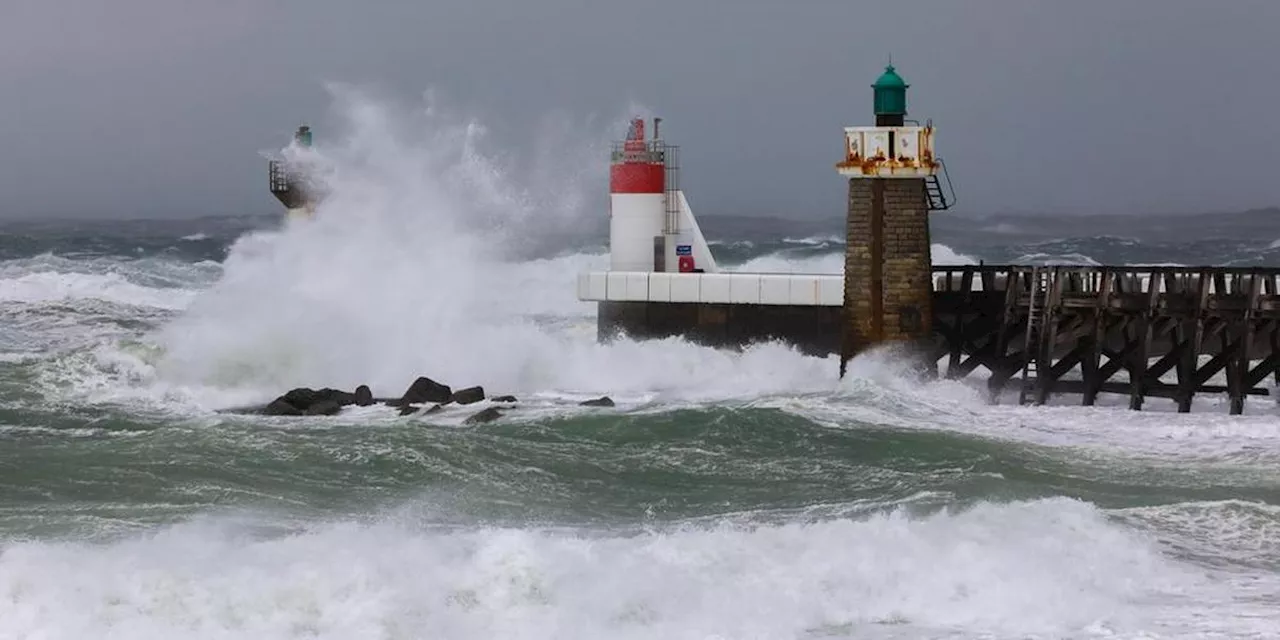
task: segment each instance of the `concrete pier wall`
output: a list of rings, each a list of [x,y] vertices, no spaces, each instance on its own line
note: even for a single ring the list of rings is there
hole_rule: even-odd
[[[843,308],[835,306],[810,306],[692,303],[630,302],[604,301],[598,303],[598,337],[605,342],[621,335],[634,339],[652,339],[680,336],[696,344],[720,348],[739,348],[752,343],[779,341],[792,345],[805,354],[823,356],[839,352]]]

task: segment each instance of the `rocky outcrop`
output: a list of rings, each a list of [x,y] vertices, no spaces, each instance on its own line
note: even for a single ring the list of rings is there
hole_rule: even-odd
[[[294,388],[279,398],[304,411],[313,405],[323,402],[335,402],[341,406],[355,404],[355,394],[331,388],[315,390],[307,388]]]
[[[360,385],[355,389],[354,396],[354,403],[358,406],[369,406],[374,404],[374,399],[370,388],[366,385]]]
[[[397,408],[400,415],[431,414],[439,412],[449,405],[469,406],[487,399],[482,385],[453,390],[449,386],[425,377],[418,377],[399,398],[377,398],[368,385],[360,385],[352,392],[329,388],[316,389],[306,388],[292,389],[263,406],[223,410],[230,413],[282,416],[329,416],[339,414],[347,405],[368,406],[380,403]],[[466,418],[464,424],[482,424],[501,418],[503,414],[497,407],[488,407]],[[602,407],[614,407],[614,401],[607,396],[581,402],[581,406]],[[509,405],[516,403],[518,399],[510,394],[487,398],[493,403]]]
[[[418,377],[395,404],[399,405],[433,403],[445,404],[452,400],[453,393],[449,386],[437,382],[427,377]]]
[[[485,399],[485,394],[483,388],[479,386],[475,386],[455,391],[452,396],[452,401],[460,405],[466,405],[481,401]]]
[[[285,415],[289,416],[308,415],[333,415],[341,411],[342,407],[356,403],[357,398],[356,394],[330,388],[316,390],[308,388],[295,388],[278,397],[259,412],[266,415]]]
[[[263,408],[258,412],[263,414],[276,416],[280,415],[289,416],[298,416],[303,415],[303,411],[289,403],[282,398],[277,398]],[[245,413],[256,413],[251,410]]]
[[[319,401],[311,405],[304,411],[304,415],[323,415],[328,416],[340,413],[343,405],[335,400],[328,399]]]

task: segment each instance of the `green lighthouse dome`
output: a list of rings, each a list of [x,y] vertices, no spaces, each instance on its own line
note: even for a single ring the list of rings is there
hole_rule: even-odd
[[[900,116],[906,114],[906,90],[909,86],[905,81],[896,71],[891,63],[872,86],[874,94],[874,108],[876,116]]]

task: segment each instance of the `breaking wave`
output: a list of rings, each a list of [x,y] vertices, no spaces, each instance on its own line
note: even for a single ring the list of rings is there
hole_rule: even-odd
[[[1230,606],[1244,623],[1266,610],[1232,603],[1230,578],[1206,574],[1166,559],[1148,537],[1113,524],[1094,507],[1068,500],[1051,499],[916,517],[897,512],[862,519],[763,525],[688,526],[633,532],[483,528],[452,531],[397,521],[316,525],[285,535],[264,535],[259,521],[209,518],[101,547],[77,543],[30,543],[11,545],[0,558],[0,633],[17,637],[76,638],[96,635],[103,629],[136,638],[312,637],[589,638],[684,638],[921,637],[1142,637],[1144,631],[1161,629],[1159,637],[1190,638],[1217,631]]]

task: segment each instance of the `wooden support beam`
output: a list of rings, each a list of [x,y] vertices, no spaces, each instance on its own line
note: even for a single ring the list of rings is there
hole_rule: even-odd
[[[1125,343],[1120,351],[1113,351],[1105,347],[1102,349],[1102,353],[1108,356],[1109,360],[1101,369],[1099,374],[1100,378],[1099,382],[1105,382],[1130,363],[1133,355],[1139,345],[1138,341],[1131,338],[1132,331],[1130,325],[1135,321],[1125,317],[1117,326],[1119,333],[1125,337]]]
[[[1246,393],[1245,383],[1249,373],[1251,347],[1254,340],[1254,332],[1253,311],[1258,307],[1262,283],[1260,279],[1251,274],[1244,277],[1244,284],[1248,291],[1247,305],[1242,319],[1235,324],[1240,337],[1240,345],[1227,366],[1228,374],[1228,386],[1230,390],[1230,415],[1239,415],[1243,413]]]
[[[958,370],[963,355],[967,340],[965,340],[965,313],[956,313],[954,327],[955,338],[951,343],[947,371],[947,378],[954,378],[952,372]],[[972,268],[966,268],[962,274],[960,286],[963,293],[965,306],[968,307],[972,299],[972,288],[974,272]]]
[[[1224,344],[1223,349],[1213,357],[1203,366],[1197,370],[1194,379],[1197,388],[1206,383],[1208,379],[1212,377],[1225,368],[1235,354],[1239,345],[1239,341],[1229,341],[1230,333],[1224,332],[1222,337]]]
[[[1253,388],[1260,384],[1267,375],[1273,373],[1280,374],[1280,349],[1273,352],[1263,360],[1247,374],[1244,385],[1247,388]]]
[[[1013,326],[1017,319],[1016,306],[1018,302],[1018,295],[1021,289],[1020,275],[1012,270],[1006,277],[1006,292],[1002,317],[996,340],[994,357],[992,361],[992,374],[988,380],[988,402],[997,403],[1000,395],[1012,372],[1007,372],[996,364],[1000,359],[1006,356]]]
[[[1082,396],[1082,404],[1086,406],[1093,405],[1105,379],[1100,370],[1100,361],[1110,327],[1109,302],[1114,280],[1106,274],[1098,273],[1096,278],[1098,282],[1098,294],[1094,309],[1094,332],[1092,337],[1091,352],[1086,354],[1082,364],[1082,370],[1085,386]]]
[[[1066,355],[1049,369],[1050,380],[1055,385],[1063,375],[1070,371],[1082,361],[1088,348],[1086,345],[1082,345]]]
[[[1178,393],[1176,397],[1179,413],[1185,413],[1190,411],[1195,391],[1194,377],[1196,362],[1196,355],[1199,350],[1197,320],[1182,320],[1178,322],[1177,339],[1179,343],[1177,365],[1177,385]]]
[[[1058,342],[1058,332],[1060,321],[1058,313],[1061,306],[1062,288],[1066,280],[1056,267],[1051,271],[1049,289],[1045,295],[1040,341],[1035,355],[1038,359],[1037,363],[1034,400],[1034,404],[1045,404],[1056,378],[1052,375],[1052,363]]]
[[[1131,410],[1140,410],[1144,401],[1147,367],[1153,334],[1152,320],[1159,292],[1159,282],[1153,277],[1144,284],[1148,289],[1145,298],[1145,305],[1137,319],[1134,338],[1138,343],[1131,358],[1129,370],[1130,376],[1130,401],[1129,406]]]

